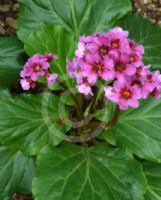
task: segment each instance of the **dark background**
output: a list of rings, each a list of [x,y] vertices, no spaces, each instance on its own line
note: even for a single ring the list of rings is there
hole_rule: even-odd
[[[11,36],[15,34],[16,32],[16,18],[18,17],[19,11],[19,5],[16,0],[0,0],[0,36]],[[143,16],[148,17],[153,23],[157,23],[161,25],[161,0],[131,0],[133,5],[133,10],[136,11],[140,12]]]

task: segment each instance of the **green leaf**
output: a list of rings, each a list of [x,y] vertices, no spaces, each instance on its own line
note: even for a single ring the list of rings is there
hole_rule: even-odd
[[[34,175],[35,170],[35,166],[34,159],[23,154],[22,152],[18,151],[17,152],[9,150],[5,147],[0,147],[0,181],[0,199],[3,200],[10,200],[12,196],[15,192],[20,193],[18,192],[27,194],[31,193],[31,189],[32,179]]]
[[[71,106],[75,105],[74,101],[70,94],[67,92],[63,92],[60,96],[60,100],[65,104]]]
[[[10,90],[2,89],[0,91],[0,98],[4,98],[2,97],[6,96],[10,97],[11,95],[12,94],[8,91]]]
[[[15,98],[5,97],[0,99],[0,142],[4,144],[8,145],[14,148],[20,149],[24,151],[29,154],[34,155],[38,153],[41,148],[45,145],[49,143],[56,145],[60,143],[63,139],[63,133],[69,130],[70,128],[69,124],[65,125],[61,116],[63,115],[59,111],[59,99],[56,95],[45,93],[41,94],[35,95],[22,95]]]
[[[161,69],[161,27],[157,25],[152,24],[149,20],[142,17],[142,16],[138,14],[134,14],[128,16],[119,22],[118,26],[119,25],[124,28],[124,29],[129,31],[130,35],[130,38],[134,39],[139,43],[143,44],[145,48],[145,52],[144,61],[145,64],[151,64],[153,69]]]
[[[21,40],[25,41],[27,35],[31,32],[38,29],[45,24],[63,25],[63,27],[77,38],[81,34],[87,34],[99,31],[105,29],[105,30],[117,20],[121,18],[131,10],[131,4],[129,0],[101,0],[101,4],[99,0],[45,0],[47,1],[39,0],[30,0],[30,3],[28,3],[28,0],[18,0],[21,6],[21,10],[20,17],[17,22],[18,26],[18,35]]]
[[[113,127],[113,128],[107,131],[105,135],[105,139],[110,143],[114,145],[126,147],[132,152],[138,156],[142,158],[143,158],[154,161],[161,162],[161,133],[160,135],[161,129],[161,99],[157,100],[156,101],[151,98],[150,98],[143,101],[138,109],[129,109],[126,111],[122,111],[118,121]]]
[[[103,121],[108,122],[110,118],[109,113],[109,111],[107,107],[105,107],[105,108],[97,110],[96,111],[94,114],[94,117],[99,120]]]
[[[66,76],[67,73],[66,68],[66,58],[71,58],[74,56],[74,52],[76,45],[74,38],[65,31],[63,27],[59,26],[55,26],[49,25],[51,26],[46,26],[44,27],[39,31],[31,33],[29,37],[25,40],[25,49],[27,53],[31,56],[37,53],[43,54],[47,52],[57,54],[59,60],[53,61],[52,66],[52,71],[61,75],[62,80],[68,83],[69,85],[69,76]]]
[[[0,38],[0,78],[0,89],[8,88],[18,80],[20,69],[22,68],[23,64],[23,60],[21,55],[23,52],[23,46],[19,40],[15,37],[11,37],[9,38]]]
[[[42,150],[38,156],[37,165],[37,170],[36,175],[33,181],[33,193],[36,200],[52,199],[63,200],[91,200],[89,199],[98,200],[133,200],[142,200],[146,183],[142,170],[138,162],[134,160],[132,155],[128,152],[124,150],[118,149],[112,149],[105,145],[98,146],[94,148],[84,148],[71,144],[62,143],[59,147],[46,147]]]
[[[94,117],[99,120],[102,121],[107,122],[111,121],[110,120],[113,116],[116,106],[117,105],[111,102],[108,102],[105,108],[99,109],[94,112]]]
[[[143,164],[144,173],[145,173],[148,183],[148,187],[147,192],[145,196],[145,200],[160,200],[161,198],[161,164],[156,163],[147,161],[145,161],[141,164]]]

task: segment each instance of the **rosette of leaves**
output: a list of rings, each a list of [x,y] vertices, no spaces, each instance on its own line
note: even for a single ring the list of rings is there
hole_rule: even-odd
[[[80,35],[103,31],[118,25],[129,31],[131,38],[144,45],[145,49],[144,63],[152,63],[153,69],[161,69],[161,28],[150,23],[147,19],[143,19],[140,15],[131,13],[131,5],[129,0],[112,1],[108,0],[50,0],[46,1],[34,0],[19,0],[21,9],[19,18],[17,22],[18,30],[18,38],[0,38],[1,47],[0,52],[0,140],[1,147],[0,152],[0,200],[9,200],[16,193],[33,193],[34,199],[39,200],[108,200],[157,200],[161,199],[161,113],[161,99],[155,102],[150,98],[142,102],[138,109],[130,109],[126,111],[121,111],[119,119],[115,110],[116,106],[112,104],[107,107],[92,109],[95,128],[97,129],[98,123],[110,125],[106,131],[100,127],[94,134],[86,135],[86,126],[84,131],[85,135],[76,137],[82,130],[77,127],[76,121],[71,118],[75,104],[70,95],[70,89],[77,98],[77,92],[73,89],[74,83],[65,78],[66,87],[70,87],[67,93],[62,87],[57,87],[57,91],[52,92],[44,90],[42,83],[36,91],[23,93],[18,84],[18,75],[25,62],[25,52],[29,57],[36,53],[43,53],[47,52],[56,53],[59,57],[56,70],[62,79],[66,74],[66,57],[73,58],[77,40]],[[88,121],[88,114],[92,105],[84,105],[85,114],[83,117]]]

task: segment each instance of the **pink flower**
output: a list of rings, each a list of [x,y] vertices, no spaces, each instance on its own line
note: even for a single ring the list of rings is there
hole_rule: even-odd
[[[124,53],[128,53],[130,49],[129,46],[128,39],[127,41],[128,33],[127,31],[123,31],[122,28],[118,27],[111,29],[106,35],[106,36],[109,40],[109,45],[111,49],[115,50],[119,50],[119,51]]]
[[[104,80],[109,81],[107,80],[112,80],[114,77],[113,73],[109,70],[112,68],[113,68],[114,64],[113,60],[108,56],[106,56],[102,59],[98,54],[94,55],[90,54],[87,54],[85,58],[85,60],[86,61],[82,62],[83,73],[85,77],[86,75],[88,78],[89,83],[91,83],[92,84],[96,82],[98,77],[100,77]]]
[[[78,57],[76,58],[81,58],[85,55],[86,49],[85,48],[85,44],[83,42],[79,42],[78,45],[78,50],[76,50],[75,55]]]
[[[131,51],[135,51],[141,54],[141,55],[144,54],[144,49],[143,45],[141,45],[134,42],[136,41],[132,40],[129,39],[129,45],[131,49]]]
[[[66,69],[69,75],[72,79],[75,78],[75,67],[73,63],[67,58],[66,60],[67,64]]]
[[[135,85],[140,91],[141,97],[144,99],[146,99],[151,92],[152,94],[152,96],[158,96],[157,94],[161,89],[161,76],[159,71],[151,72],[148,70],[148,67],[143,67],[145,68],[144,71],[144,77],[143,75],[141,76],[137,76],[135,75],[132,80],[132,85]],[[142,70],[143,72],[143,68],[142,66]]]
[[[30,88],[30,83],[25,79],[21,79],[20,82],[21,85],[24,90],[29,90]]]
[[[150,65],[144,66],[142,59],[144,52],[144,48],[141,44],[137,44],[135,41],[128,38],[128,31],[123,31],[121,27],[117,27],[112,29],[105,33],[98,33],[88,36],[81,36],[79,40],[78,47],[75,54],[76,55],[72,61],[67,60],[67,70],[70,76],[71,77],[76,79],[78,91],[87,95],[93,95],[91,88],[99,80],[103,80],[103,84],[106,81],[110,81],[111,86],[105,88],[106,97],[115,102],[121,107],[119,108],[125,109],[129,106],[134,107],[138,107],[138,99],[143,98],[147,98],[150,93],[154,97],[159,97],[161,89],[161,76],[159,72],[150,72]]]
[[[28,59],[28,60],[23,69],[20,73],[20,77],[22,78],[20,81],[21,85],[24,90],[30,90],[28,89],[33,88],[36,86],[36,82],[37,80],[40,76],[44,76],[46,79],[49,85],[55,82],[57,78],[58,75],[56,74],[51,74],[50,67],[50,63],[51,61],[56,59],[57,57],[55,54],[47,53],[44,55],[36,54]]]
[[[58,75],[56,74],[52,74],[47,72],[45,75],[46,79],[48,83],[48,85],[50,85],[56,82],[56,81],[58,77]]]
[[[161,98],[161,87],[160,89],[156,88],[153,88],[155,89],[151,92],[151,96],[155,99],[157,99]]]
[[[150,92],[152,92],[156,86],[156,88],[160,88],[161,84],[161,76],[159,70],[152,72],[150,72],[146,75],[145,84],[147,88],[149,91]]]
[[[79,92],[84,94],[87,95],[93,95],[93,94],[90,83],[88,81],[87,77],[79,77],[78,82],[78,83],[77,87]]]
[[[24,68],[21,72],[21,74],[20,74],[22,78],[27,77],[32,77],[30,78],[34,81],[36,81],[39,76],[44,76],[45,74],[44,70],[49,68],[50,65],[49,64],[46,60],[46,59],[41,56],[42,55],[37,54],[32,57],[28,59],[27,63],[25,64]]]
[[[114,68],[112,69],[114,74],[115,74],[115,78],[121,79],[125,79],[125,75],[126,77],[127,75],[130,76],[134,75],[136,71],[136,69],[133,65],[129,64],[129,60],[128,56],[124,55],[119,56],[121,57],[117,57],[113,60],[115,60]]]
[[[89,43],[87,43],[85,47],[87,51],[88,52],[94,54],[99,54],[103,56],[108,54],[109,50],[110,50],[108,44],[108,38],[103,35],[98,34],[94,36],[93,37],[93,42]]]
[[[126,110],[128,107],[129,106],[136,108],[140,105],[139,104],[138,99],[140,99],[140,94],[138,88],[134,86],[130,86],[130,84],[129,83],[121,82],[118,81],[114,83],[113,87],[109,86],[105,87],[104,89],[106,98],[118,104],[120,109],[122,110]]]
[[[24,78],[26,79],[21,79],[20,82],[21,85],[24,90],[29,90],[31,88],[35,88],[36,85],[34,81],[33,81],[29,78]]]
[[[142,59],[141,55],[137,52],[133,52],[135,53],[131,53],[129,56],[129,60],[130,64],[135,65],[133,66],[138,67],[142,65]]]
[[[56,60],[57,58],[58,57],[54,54],[50,53],[45,53],[44,57],[48,60],[46,61],[50,63],[52,60]]]
[[[145,77],[149,71],[150,67],[150,65],[144,66],[143,64],[141,65],[140,66],[136,68],[135,77],[138,78],[145,78]]]

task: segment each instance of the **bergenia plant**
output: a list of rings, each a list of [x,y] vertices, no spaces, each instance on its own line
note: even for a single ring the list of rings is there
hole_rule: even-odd
[[[0,38],[0,145],[0,200],[11,200],[17,194],[29,194],[36,200],[161,200],[161,76],[160,72],[161,66],[161,28],[136,13],[130,13],[131,5],[129,0],[90,0],[59,1],[55,0],[42,1],[36,0],[19,0],[21,8],[20,16],[17,22],[18,31],[16,36],[12,38]]]

